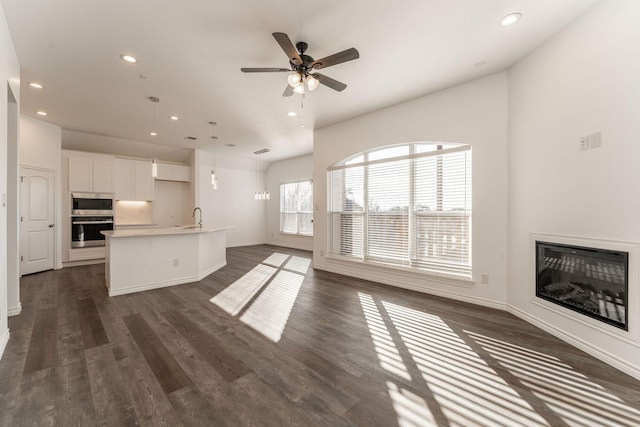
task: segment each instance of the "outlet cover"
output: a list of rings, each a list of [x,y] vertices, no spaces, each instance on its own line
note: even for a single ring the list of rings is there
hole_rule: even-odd
[[[484,273],[482,274],[481,275],[481,283],[484,284],[489,284],[489,275],[485,273]]]
[[[179,265],[179,259],[175,258],[177,259],[173,259],[173,265],[174,267],[178,267]]]
[[[584,136],[586,137],[581,137],[579,143],[579,149],[581,150],[585,150],[589,149],[590,144],[590,140],[589,136]]]

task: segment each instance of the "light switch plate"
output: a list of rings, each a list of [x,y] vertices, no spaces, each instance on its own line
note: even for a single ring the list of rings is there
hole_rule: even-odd
[[[590,135],[590,144],[591,148],[595,148],[600,147],[602,143],[601,136],[601,132],[598,132]]]

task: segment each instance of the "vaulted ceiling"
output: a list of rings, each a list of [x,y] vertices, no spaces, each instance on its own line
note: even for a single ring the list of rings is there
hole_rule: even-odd
[[[209,148],[217,135],[216,146],[226,154],[251,157],[253,151],[269,147],[269,161],[313,152],[313,129],[328,125],[507,68],[540,44],[593,4],[596,0],[419,0],[385,1],[341,0],[309,1],[255,0],[219,1],[117,0],[101,1],[73,0],[1,0],[21,67],[21,113],[75,131],[182,148]],[[272,32],[286,32],[294,43],[305,40],[309,46],[307,53],[317,59],[355,46],[361,58],[321,70],[325,74],[349,85],[341,93],[324,86],[304,96],[281,97],[286,85],[286,73],[241,74],[240,67],[289,67],[287,57],[272,36]],[[524,14],[519,24],[502,28],[500,18],[514,11]],[[123,62],[119,55],[128,53],[139,59],[135,65]],[[41,82],[45,89],[30,88],[28,82]],[[154,105],[147,97],[156,96],[161,101]],[[47,117],[36,116],[38,110],[47,111]],[[154,126],[158,136],[148,134]]]

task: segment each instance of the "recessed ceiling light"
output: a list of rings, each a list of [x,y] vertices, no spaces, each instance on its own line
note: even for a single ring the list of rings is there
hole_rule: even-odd
[[[505,16],[501,19],[501,25],[506,27],[514,24],[519,21],[522,17],[522,13],[512,13]]]
[[[286,114],[290,117],[296,117],[297,115],[297,113],[292,111],[293,112],[289,112]]]
[[[300,124],[299,126],[300,128],[304,128],[306,126],[304,124]]]
[[[224,145],[224,146],[231,147],[235,147],[236,145],[237,144],[227,143],[225,144]]]
[[[169,117],[171,120],[176,121],[179,119],[177,116],[173,115]]]
[[[149,133],[151,134],[149,135],[153,136],[157,136],[157,133],[153,131]]]
[[[185,139],[190,140],[196,140],[199,138],[192,136],[186,136]]]
[[[37,114],[41,116],[47,116],[47,113],[44,111],[37,111],[36,115]]]
[[[219,140],[218,136],[211,136],[211,139],[217,140],[218,138]]]
[[[35,82],[30,82],[29,85],[30,87],[38,89],[43,89],[44,86],[42,84]]]
[[[120,57],[122,60],[128,63],[137,63],[137,59],[134,57],[130,55],[125,54],[121,54]]]

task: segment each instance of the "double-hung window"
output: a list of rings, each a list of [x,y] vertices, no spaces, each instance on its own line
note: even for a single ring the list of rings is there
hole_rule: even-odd
[[[329,231],[328,252],[332,257],[407,267],[428,271],[432,273],[466,277],[471,277],[471,148],[467,145],[444,143],[416,143],[385,147],[359,154],[330,167],[328,171],[328,226]]]
[[[303,181],[299,182],[280,184],[280,232],[290,234],[297,234],[309,236],[313,236],[313,189],[311,181]]]

